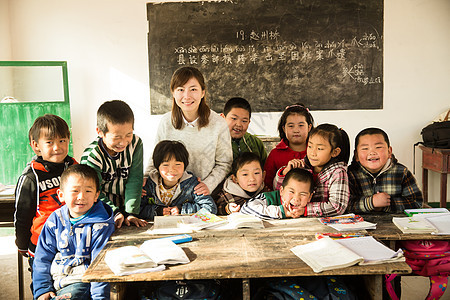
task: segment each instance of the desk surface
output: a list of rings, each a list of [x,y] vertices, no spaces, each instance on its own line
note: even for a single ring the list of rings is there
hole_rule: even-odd
[[[315,232],[335,232],[332,228],[321,224],[316,218],[303,218],[272,221],[265,221],[266,229],[254,230],[245,229],[233,230],[206,230],[191,234],[195,240],[181,245],[191,260],[190,264],[169,266],[165,271],[125,276],[115,276],[104,261],[104,255],[108,250],[127,245],[141,245],[145,240],[160,237],[146,233],[148,228],[125,227],[118,230],[83,276],[84,281],[128,282],[139,281],[228,278],[246,278],[333,275],[374,275],[394,273],[401,274],[409,274],[411,270],[407,264],[402,262],[367,266],[357,266],[318,273],[316,273],[299,258],[292,253],[289,249],[297,245],[303,244],[313,241]],[[391,228],[384,221],[391,220],[392,216],[373,216],[373,219],[379,223],[380,232],[379,236],[389,239],[401,239],[405,236],[392,224],[396,228]],[[377,230],[368,232],[377,238]]]
[[[108,250],[127,245],[141,245],[147,238],[139,239],[140,238],[110,241],[102,251],[83,276],[83,281],[129,282],[138,281],[155,281],[164,280],[242,278],[278,277],[295,276],[349,275],[374,275],[394,273],[401,274],[407,274],[412,271],[407,264],[403,262],[365,266],[354,266],[346,268],[316,273],[299,258],[292,253],[289,249],[297,245],[304,244],[312,241],[313,236],[273,235],[259,236],[255,235],[251,236],[241,235],[236,230],[234,235],[211,236],[205,237],[195,237],[193,241],[181,245],[191,261],[190,264],[170,266],[164,271],[124,276],[115,276],[104,261],[104,255]]]

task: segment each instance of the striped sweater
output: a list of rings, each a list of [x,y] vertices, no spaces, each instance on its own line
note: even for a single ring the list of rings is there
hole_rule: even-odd
[[[138,215],[140,208],[140,202],[143,180],[143,146],[142,141],[138,136],[134,135],[132,141],[122,152],[118,153],[113,157],[107,151],[104,145],[103,140],[99,137],[90,144],[85,150],[81,158],[81,164],[86,164],[92,167],[96,170],[99,177],[101,194],[100,199],[111,206],[115,214],[121,212],[126,215],[131,214]]]

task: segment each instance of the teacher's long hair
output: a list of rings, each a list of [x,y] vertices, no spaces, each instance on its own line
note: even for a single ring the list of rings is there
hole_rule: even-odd
[[[206,86],[204,78],[201,72],[197,68],[191,67],[183,67],[176,70],[172,76],[170,84],[170,89],[172,93],[176,88],[184,85],[188,81],[192,78],[195,78],[199,83],[203,91],[205,91],[205,96],[202,98],[198,108],[198,125],[199,129],[205,127],[209,124],[210,109],[206,102]],[[176,130],[182,129],[184,125],[183,120],[183,114],[181,108],[177,105],[174,97],[172,97],[172,124]]]

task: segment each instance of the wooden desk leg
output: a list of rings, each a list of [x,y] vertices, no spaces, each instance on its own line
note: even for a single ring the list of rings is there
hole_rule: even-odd
[[[442,173],[441,175],[440,186],[440,207],[442,208],[446,208],[447,204],[446,205],[447,189],[447,175],[446,173]]]
[[[17,262],[18,270],[18,284],[19,300],[23,300],[24,298],[24,287],[23,276],[24,278],[23,269],[23,256],[18,252],[17,251],[18,258]]]
[[[365,275],[367,276],[363,276],[364,281],[368,292],[371,300],[382,300],[383,290],[383,280],[382,280],[384,275]]]
[[[423,191],[423,203],[426,204],[428,203],[428,170],[424,168],[423,169],[422,181]]]
[[[243,296],[243,300],[250,300],[250,279],[242,279]]]
[[[125,293],[126,287],[125,283],[121,283],[113,282],[111,283],[110,284],[110,300],[120,300],[125,299]]]

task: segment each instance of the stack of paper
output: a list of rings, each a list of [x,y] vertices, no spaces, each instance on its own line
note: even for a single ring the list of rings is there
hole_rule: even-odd
[[[422,214],[413,216],[417,219],[418,218],[426,219],[425,220],[427,221],[433,226],[436,228],[436,231],[432,232],[432,234],[443,235],[449,235],[450,233],[450,212],[448,213],[438,213]]]
[[[337,240],[326,237],[311,243],[294,247],[290,250],[300,258],[316,272],[320,272],[334,269],[343,268],[357,264],[371,264],[404,261],[403,252],[400,250],[396,252],[390,249],[374,239],[372,236],[353,238]]]
[[[366,222],[361,216],[353,214],[347,214],[343,215],[331,217],[327,217],[319,218],[319,221],[323,224],[327,225],[339,231],[355,231],[369,229],[376,229],[376,223]]]

